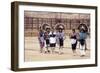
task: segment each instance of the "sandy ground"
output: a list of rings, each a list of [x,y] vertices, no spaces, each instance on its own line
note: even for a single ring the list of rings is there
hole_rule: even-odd
[[[90,50],[90,46],[89,42],[90,44],[90,40],[91,39],[87,38],[87,46],[89,50],[86,51],[86,56],[82,57],[80,57],[79,43],[78,45],[77,43],[77,51],[76,49],[77,54],[74,56],[72,52],[71,46],[70,42],[71,43],[69,38],[70,37],[66,36],[66,40],[64,42],[63,54],[59,55],[61,54],[58,54],[59,48],[58,50],[58,46],[56,46],[55,51],[55,53],[53,54],[49,53],[51,54],[40,53],[40,49],[39,42],[37,37],[25,37],[25,61],[27,62],[31,61],[29,62],[34,61],[40,61],[55,60],[60,60],[75,59],[85,59],[90,58],[90,52],[91,48]],[[51,49],[50,47],[49,49]]]

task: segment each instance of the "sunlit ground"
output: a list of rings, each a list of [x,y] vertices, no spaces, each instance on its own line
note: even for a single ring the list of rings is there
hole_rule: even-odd
[[[86,56],[82,57],[80,57],[79,43],[77,44],[77,48],[76,52],[77,52],[76,56],[74,56],[71,48],[71,44],[70,40],[68,36],[66,36],[66,38],[64,42],[63,54],[59,55],[61,54],[58,54],[59,48],[58,50],[58,46],[56,46],[55,51],[55,53],[54,54],[50,53],[51,54],[40,53],[40,49],[39,42],[37,37],[25,37],[25,60],[26,62],[33,61],[40,61],[55,60],[60,60],[75,59],[85,59],[90,58],[90,50],[91,52],[90,45],[90,40],[91,39],[87,38],[87,46],[88,50],[86,52]],[[50,47],[49,49],[51,49]],[[44,48],[45,50],[45,47]]]

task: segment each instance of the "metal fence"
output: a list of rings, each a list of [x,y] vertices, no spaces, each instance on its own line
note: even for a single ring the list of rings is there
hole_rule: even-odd
[[[90,27],[90,15],[88,14],[75,14],[61,13],[58,14],[58,13],[53,14],[55,13],[52,14],[51,12],[47,14],[45,13],[47,12],[43,12],[43,14],[38,14],[42,12],[37,12],[33,13],[35,12],[31,12],[27,11],[29,12],[26,11],[25,13],[24,20],[24,24],[25,36],[37,36],[38,31],[40,26],[42,26],[46,23],[47,24],[52,28],[55,27],[56,24],[60,22],[60,23],[64,24],[65,28],[65,30],[77,29],[80,23],[84,23],[85,24],[89,27]]]

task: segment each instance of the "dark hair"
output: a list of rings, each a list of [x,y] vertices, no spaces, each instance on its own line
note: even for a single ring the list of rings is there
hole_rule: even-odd
[[[73,32],[75,32],[75,29],[72,29]]]
[[[86,24],[82,24],[84,23],[80,24],[78,27],[78,29],[81,33],[81,31],[86,32],[88,32],[88,26],[87,28]],[[80,28],[83,26],[85,29]]]
[[[48,30],[50,30],[50,28],[46,28],[46,32]]]

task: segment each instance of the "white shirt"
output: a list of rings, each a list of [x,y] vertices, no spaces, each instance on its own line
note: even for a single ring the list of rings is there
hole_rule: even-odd
[[[56,37],[50,37],[50,43],[56,43]]]
[[[56,36],[55,37],[50,37],[50,43],[56,43]],[[57,35],[56,34],[56,33],[55,31],[53,34]],[[52,33],[52,31],[51,33],[50,31],[50,36]]]
[[[76,43],[76,39],[71,39],[71,44],[75,44]]]

